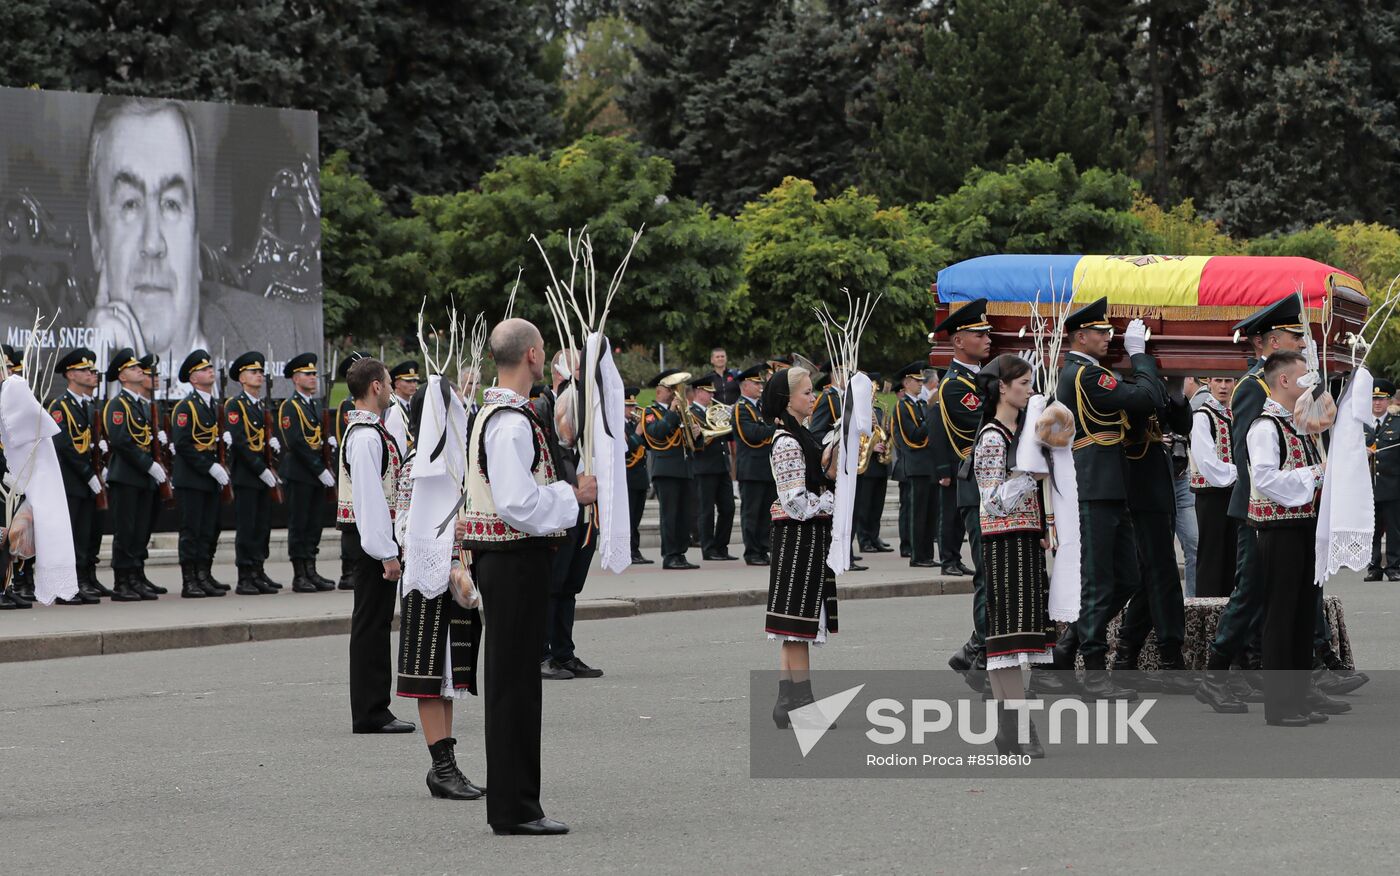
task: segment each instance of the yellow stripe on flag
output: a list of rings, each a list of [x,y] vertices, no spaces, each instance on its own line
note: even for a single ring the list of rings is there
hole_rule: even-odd
[[[1081,305],[1106,295],[1110,304],[1167,307],[1171,306],[1192,307],[1198,305],[1198,291],[1203,270],[1209,256],[1086,256],[1082,257],[1075,267],[1074,283],[1076,304]]]

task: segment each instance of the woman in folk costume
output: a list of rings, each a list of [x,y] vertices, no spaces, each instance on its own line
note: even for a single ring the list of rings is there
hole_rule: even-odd
[[[974,444],[973,467],[979,492],[982,560],[987,578],[987,618],[986,659],[991,688],[999,707],[995,742],[999,753],[1045,756],[1032,722],[1027,744],[1018,743],[1017,716],[1005,703],[1025,699],[1023,667],[1052,663],[1056,632],[1049,614],[1049,581],[1046,571],[1047,537],[1038,481],[1045,476],[1014,470],[1016,444],[1033,391],[1031,367],[1023,358],[1003,354],[979,372],[976,382],[984,402],[982,424]]]
[[[779,729],[789,726],[788,712],[814,702],[809,675],[810,663],[809,644],[824,644],[828,634],[837,632],[835,577],[826,562],[832,536],[832,515],[835,504],[835,447],[822,448],[801,422],[812,413],[816,400],[810,373],[802,367],[780,369],[769,380],[763,392],[763,414],[778,426],[769,454],[778,496],[772,507],[772,557],[765,629],[770,640],[781,641],[779,696],[772,715]]]
[[[477,596],[462,556],[454,550],[455,540],[465,534],[465,523],[442,525],[453,518],[466,464],[467,413],[460,397],[439,374],[433,374],[411,400],[408,424],[412,450],[404,468],[411,483],[411,500],[406,513],[399,513],[405,554],[396,693],[401,697],[415,699],[432,763],[425,782],[432,797],[459,800],[479,800],[487,791],[465,776],[457,765],[452,727],[454,700],[477,694],[476,667],[482,628]]]

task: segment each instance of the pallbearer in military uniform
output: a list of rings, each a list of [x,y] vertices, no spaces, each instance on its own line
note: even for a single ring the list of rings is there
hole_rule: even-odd
[[[166,474],[152,456],[156,436],[151,424],[149,403],[143,396],[146,379],[141,363],[131,348],[123,348],[113,355],[106,373],[107,382],[119,381],[121,390],[108,400],[104,412],[104,425],[111,452],[107,481],[113,523],[112,564],[115,575],[114,599],[119,601],[154,600],[160,595],[145,582],[144,569],[158,486],[165,481]]]
[[[910,567],[935,567],[937,563],[934,557],[938,494],[935,488],[936,463],[930,435],[927,405],[919,396],[922,362],[914,362],[897,373],[903,382],[905,396],[898,403],[895,414],[894,433],[895,443],[901,458],[909,503],[911,555]]]
[[[863,471],[858,471],[853,520],[853,527],[861,553],[889,552],[893,550],[879,535],[891,465],[890,460],[892,448],[891,424],[884,408],[877,402],[873,409],[873,434],[862,439],[862,458],[866,463]],[[868,375],[878,394],[881,376],[878,372],[869,372]]]
[[[721,561],[738,559],[727,552],[732,533],[734,510],[733,486],[730,475],[729,436],[698,437],[692,464],[693,480],[698,497],[702,556],[704,560]],[[714,382],[709,374],[691,381],[694,397],[691,403],[691,411],[697,423],[705,423],[708,409],[714,399]]]
[[[733,425],[736,442],[736,476],[739,484],[741,529],[744,546],[744,558],[747,565],[761,566],[770,564],[770,548],[771,507],[776,498],[776,489],[770,462],[770,446],[777,427],[763,419],[760,408],[760,400],[769,365],[759,362],[739,374],[739,397],[733,410]]]
[[[1400,580],[1400,454],[1390,449],[1400,445],[1400,416],[1391,413],[1389,409],[1396,391],[1395,384],[1388,380],[1375,378],[1373,390],[1373,422],[1366,427],[1366,437],[1371,460],[1375,514],[1375,525],[1371,559],[1365,581],[1379,581],[1384,576],[1391,581]],[[1382,557],[1381,542],[1384,537],[1385,551]]]
[[[96,409],[93,393],[98,383],[95,351],[79,347],[58,360],[54,370],[67,381],[67,389],[47,406],[49,413],[59,427],[54,443],[63,477],[73,535],[75,560],[79,585],[78,597],[74,600],[57,600],[65,604],[94,603],[101,595],[111,596],[112,592],[101,585],[96,576],[100,532],[95,534],[97,497],[104,489],[93,463],[93,419],[100,414]]]
[[[323,513],[326,503],[326,488],[335,488],[335,478],[325,465],[321,449],[323,439],[321,411],[315,397],[318,387],[317,356],[313,353],[302,353],[285,363],[284,375],[294,386],[294,393],[280,403],[278,410],[278,426],[283,452],[279,474],[285,486],[285,501],[288,512],[288,551],[294,570],[292,591],[302,593],[334,590],[336,583],[319,575],[315,563],[321,538]]]
[[[339,541],[340,546],[341,572],[336,589],[347,591],[354,591],[353,577],[356,561],[352,545],[342,536]],[[353,399],[347,395],[338,406],[334,430],[334,436],[327,440],[332,441],[336,471],[340,469],[339,460],[344,433],[348,423],[347,419],[349,411],[354,409]],[[348,371],[355,361],[361,358],[370,358],[368,353],[352,351],[341,360],[335,372],[338,383],[345,384]]]
[[[218,461],[219,426],[212,395],[215,373],[209,352],[198,348],[182,361],[177,374],[179,382],[191,384],[191,392],[175,405],[171,413],[171,429],[175,451],[172,476],[180,520],[179,553],[182,577],[182,598],[222,597],[228,588],[212,578],[211,569],[219,532],[219,498],[222,487],[230,482],[229,474]]]
[[[644,411],[644,432],[652,466],[651,474],[660,510],[663,569],[699,569],[686,558],[694,503],[690,452],[687,447],[680,407],[688,403],[677,395],[682,372],[668,368],[652,378],[650,385],[656,387],[656,401]],[[692,431],[691,440],[698,440],[698,424]]]
[[[628,422],[626,463],[629,500],[632,563],[640,565],[654,562],[641,554],[639,529],[650,482],[647,465],[647,454],[642,411],[637,402],[638,387],[629,386],[624,388],[626,417]]]
[[[265,575],[265,563],[268,557],[271,523],[271,491],[279,485],[276,476],[265,461],[265,411],[261,399],[265,378],[265,359],[261,353],[251,350],[235,359],[231,368],[233,376],[243,389],[227,403],[225,410],[226,439],[232,448],[231,473],[235,499],[235,560],[238,571],[238,580],[235,592],[241,595],[272,594],[282,586]]]
[[[420,384],[419,364],[409,359],[394,366],[390,371],[393,388],[391,398],[391,404],[384,416],[384,425],[399,444],[401,452],[406,455],[412,450],[413,437],[408,427],[410,419],[410,403]]]
[[[1107,356],[1113,329],[1107,318],[1107,298],[1102,298],[1068,315],[1063,326],[1070,348],[1060,372],[1056,398],[1069,407],[1075,419],[1076,437],[1073,448],[1079,496],[1081,543],[1081,609],[1078,623],[1068,628],[1057,647],[1056,668],[1073,669],[1073,652],[1082,651],[1085,667],[1084,694],[1099,699],[1136,699],[1136,692],[1113,684],[1107,672],[1107,624],[1140,588],[1137,546],[1127,500],[1127,463],[1123,445],[1130,413],[1150,414],[1163,405],[1165,390],[1152,357],[1145,353],[1146,329],[1140,319],[1131,321],[1123,343],[1132,360],[1134,383],[1123,382],[1100,362]]]

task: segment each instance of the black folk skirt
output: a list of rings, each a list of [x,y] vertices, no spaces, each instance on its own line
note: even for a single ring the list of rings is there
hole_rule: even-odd
[[[402,596],[397,687],[397,695],[410,698],[444,698],[446,691],[444,676],[448,678],[454,691],[477,695],[476,671],[482,630],[480,611],[476,608],[464,609],[455,602],[450,590],[430,600],[417,591],[408,591]]]
[[[825,612],[825,632],[834,633],[838,631],[835,577],[826,562],[832,536],[832,523],[829,517],[804,521],[776,520],[772,522],[770,577],[765,630],[773,637],[818,640]]]
[[[1049,585],[1044,550],[1040,545],[1041,534],[1037,532],[1014,532],[982,536],[982,551],[986,577],[987,619],[986,657],[988,669],[1013,668],[1026,663],[1050,663],[1057,629],[1048,614]]]

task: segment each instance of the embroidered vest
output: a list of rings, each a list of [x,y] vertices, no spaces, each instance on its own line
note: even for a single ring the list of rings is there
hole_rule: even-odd
[[[406,486],[405,469],[396,442],[383,426],[378,417],[371,412],[354,409],[347,413],[347,427],[344,434],[347,445],[353,433],[363,429],[372,429],[378,434],[382,447],[381,487],[392,519],[396,518],[403,503],[402,493]],[[347,454],[341,453],[338,464],[339,472],[337,496],[337,527],[343,529],[355,526],[352,491]]]
[[[494,550],[514,550],[556,544],[568,536],[564,530],[539,536],[517,530],[499,516],[493,499],[487,469],[485,442],[486,425],[492,417],[504,411],[513,411],[528,418],[531,428],[533,451],[530,475],[538,486],[547,486],[560,480],[556,460],[551,456],[548,440],[538,420],[525,409],[499,403],[487,403],[478,413],[473,422],[468,444],[466,499],[461,516],[467,527],[461,544],[464,549],[473,551]]]
[[[1218,411],[1206,404],[1195,413],[1205,413],[1210,424],[1215,455],[1223,463],[1232,463],[1230,448],[1230,431],[1232,420],[1229,414]],[[1188,453],[1189,477],[1189,487],[1192,492],[1216,488],[1209,484],[1200,472],[1194,454]],[[1230,487],[1218,489],[1232,489]]]
[[[997,516],[986,513],[984,506],[979,501],[979,521],[982,536],[1022,532],[1040,532],[1044,529],[1040,501],[1040,490],[1038,486],[1021,497],[1006,516]],[[1002,423],[994,421],[982,426],[974,445],[974,470],[981,474],[989,474],[988,466],[997,462],[992,459],[986,459],[981,451],[985,444],[984,436],[989,432],[1000,434],[1003,442],[1003,453],[1000,476],[1003,481],[1011,477],[1011,465],[1014,461],[1011,454],[1012,436]]]
[[[1264,496],[1253,483],[1255,478],[1251,477],[1250,497],[1247,510],[1249,523],[1256,528],[1271,528],[1289,526],[1304,526],[1317,517],[1320,490],[1315,490],[1312,499],[1303,505],[1295,508],[1285,507]],[[1316,442],[1311,436],[1301,436],[1295,430],[1290,420],[1266,412],[1258,418],[1272,421],[1278,431],[1280,444],[1280,471],[1289,471],[1307,467],[1321,462]]]

